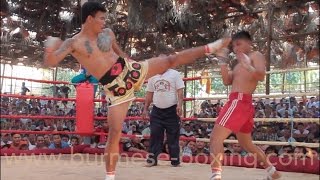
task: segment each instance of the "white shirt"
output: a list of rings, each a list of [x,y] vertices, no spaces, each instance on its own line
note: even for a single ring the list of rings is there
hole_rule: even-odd
[[[309,131],[305,129],[303,132],[304,133],[302,133],[298,130],[296,130],[295,129],[294,134],[304,134],[305,135],[309,134]]]
[[[166,72],[160,75],[156,75],[152,77],[148,80],[147,89],[148,92],[153,92],[153,102],[156,107],[164,109],[172,106],[177,104],[178,101],[177,96],[177,90],[183,88],[184,88],[184,83],[179,72],[175,70],[169,68]]]

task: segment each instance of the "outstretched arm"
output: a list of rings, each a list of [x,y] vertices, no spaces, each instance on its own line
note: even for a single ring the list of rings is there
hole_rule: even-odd
[[[68,39],[63,42],[58,38],[50,37],[47,40],[47,44],[45,50],[44,61],[44,65],[50,67],[56,66],[59,62],[60,62],[69,54],[73,51],[73,47],[74,39]]]

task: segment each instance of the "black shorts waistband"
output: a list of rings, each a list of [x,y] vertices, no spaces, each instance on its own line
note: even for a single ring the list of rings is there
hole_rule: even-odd
[[[112,82],[120,73],[122,73],[125,66],[125,62],[124,58],[120,57],[119,57],[116,62],[117,63],[113,64],[111,68],[100,78],[99,82],[103,85],[105,85]],[[121,68],[120,70],[118,69]]]

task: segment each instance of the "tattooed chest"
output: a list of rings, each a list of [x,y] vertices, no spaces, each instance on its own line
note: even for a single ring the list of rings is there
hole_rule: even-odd
[[[110,37],[106,35],[102,34],[100,35],[99,35],[96,42],[91,42],[88,40],[84,42],[84,46],[86,50],[86,51],[89,55],[93,53],[95,48],[97,47],[98,50],[102,52],[109,52],[112,46],[112,41]]]

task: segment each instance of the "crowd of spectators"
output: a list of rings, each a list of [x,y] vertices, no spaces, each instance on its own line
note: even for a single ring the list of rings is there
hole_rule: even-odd
[[[22,150],[43,149],[51,149],[64,148],[81,144],[90,144],[92,148],[105,148],[106,136],[101,136],[83,137],[75,135],[58,134],[62,131],[75,131],[75,124],[74,120],[62,119],[33,119],[27,116],[43,115],[44,116],[75,116],[76,110],[76,105],[72,102],[64,102],[52,100],[24,99],[1,97],[1,115],[22,115],[26,117],[18,119],[13,119],[1,118],[1,129],[12,130],[51,131],[51,135],[40,135],[15,133],[11,134],[1,133],[1,149],[18,149]],[[255,118],[279,118],[279,122],[255,122],[253,134],[253,139],[257,141],[273,141],[319,143],[319,123],[312,122],[304,123],[293,123],[289,120],[296,118],[319,118],[319,96],[308,98],[304,97],[297,99],[293,97],[280,99],[263,99],[253,100],[253,104],[255,108]],[[286,146],[274,146],[264,145],[259,147],[268,154],[281,157],[287,156],[303,158],[304,157],[314,157],[318,158],[319,149],[313,148]],[[189,121],[182,121],[180,131],[181,137],[190,138],[209,138],[214,124],[211,122]],[[180,142],[181,155],[186,156],[193,156],[201,154],[209,154],[209,147],[207,143],[200,141],[191,141],[182,139]],[[149,121],[140,120],[124,121],[122,132],[129,135],[150,135]],[[217,117],[223,105],[223,101],[221,100],[215,102],[205,101],[201,104],[199,112],[194,113],[192,117],[211,118]],[[130,139],[125,137],[121,140],[123,144],[123,151],[142,152],[148,152],[149,140],[146,138],[137,138]],[[245,156],[249,154],[242,149],[239,144],[225,144],[225,155],[236,155]],[[143,103],[133,103],[128,111],[127,116],[140,116],[143,110]],[[95,115],[102,117],[107,116],[107,103],[96,103]],[[94,127],[96,132],[108,132],[108,125],[106,121],[95,121]],[[168,147],[164,141],[163,152],[168,154]],[[230,135],[229,139],[236,139],[236,135]],[[285,121],[280,118],[285,118],[290,119]],[[24,93],[29,92],[24,88]]]

